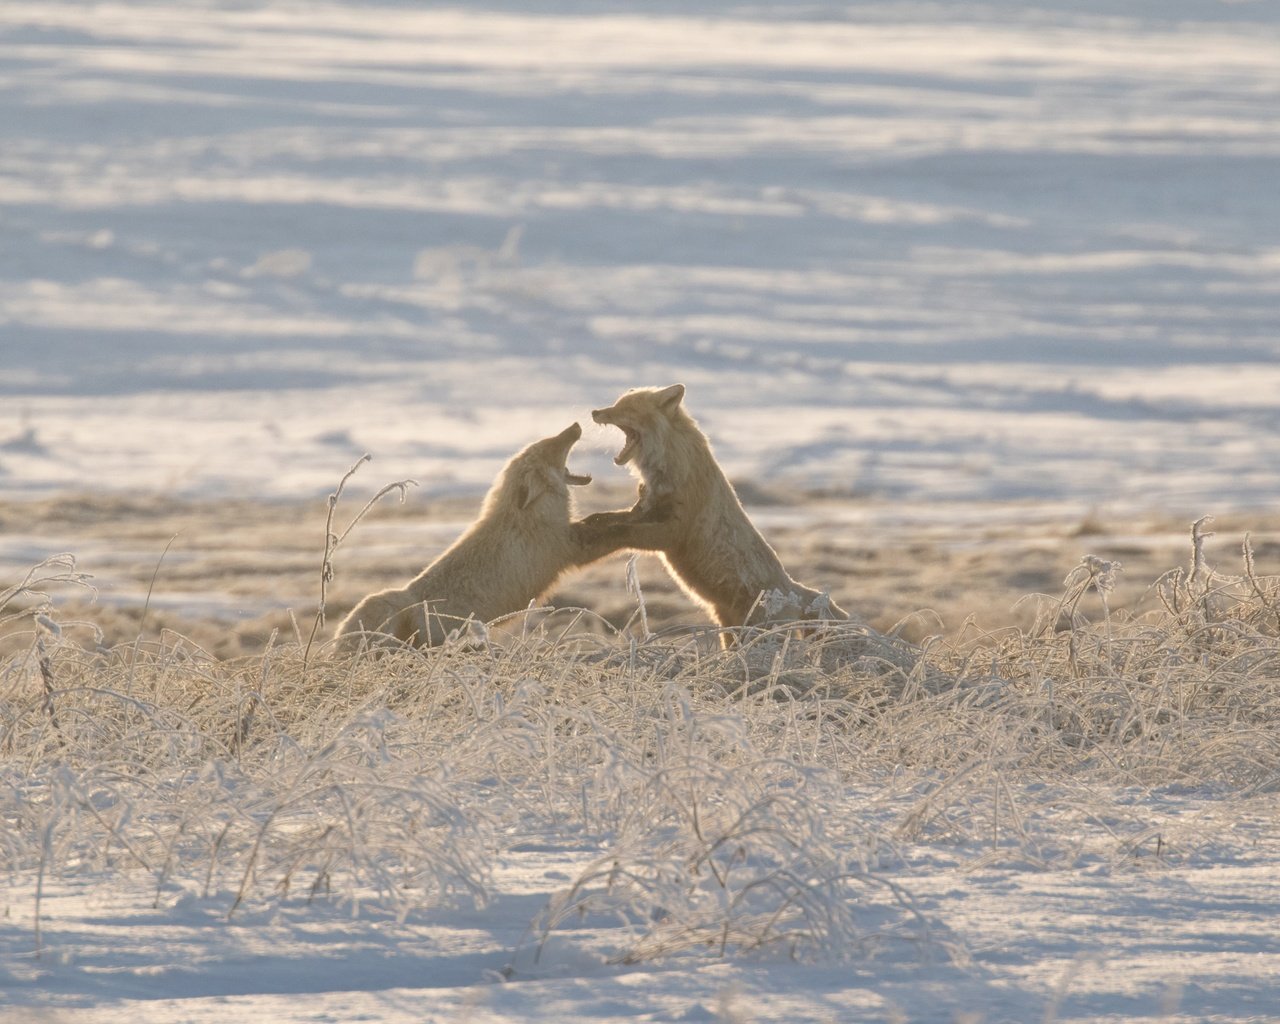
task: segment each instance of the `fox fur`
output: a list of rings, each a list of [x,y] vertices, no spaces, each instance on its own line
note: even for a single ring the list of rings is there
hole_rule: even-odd
[[[606,539],[612,529],[618,531],[615,539],[631,548],[658,552],[671,573],[693,599],[707,607],[717,624],[728,627],[814,619],[845,620],[849,617],[826,594],[801,585],[788,574],[773,548],[751,523],[732,486],[715,459],[708,439],[682,405],[685,387],[677,384],[664,388],[632,389],[607,408],[592,411],[595,422],[621,428],[626,440],[614,463],[629,466],[640,479],[639,497],[633,509],[589,516],[583,523]]]
[[[438,645],[448,634],[470,619],[485,623],[523,609],[547,593],[565,570],[594,561],[627,545],[628,531],[585,530],[571,519],[570,485],[586,485],[592,478],[571,473],[565,465],[569,452],[582,435],[576,422],[558,435],[530,444],[509,461],[487,493],[476,521],[442,554],[406,586],[377,592],[362,599],[340,624],[336,632],[340,650],[356,650],[365,639],[376,646],[388,646],[397,641],[422,647]]]

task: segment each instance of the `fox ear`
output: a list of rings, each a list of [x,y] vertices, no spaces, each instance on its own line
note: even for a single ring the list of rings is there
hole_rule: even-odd
[[[516,497],[517,507],[522,510],[526,509],[546,491],[547,487],[540,474],[534,473],[529,473],[522,478],[517,486]]]
[[[668,411],[673,411],[680,403],[683,398],[685,392],[685,388],[683,384],[675,384],[659,391],[657,396],[660,407]]]

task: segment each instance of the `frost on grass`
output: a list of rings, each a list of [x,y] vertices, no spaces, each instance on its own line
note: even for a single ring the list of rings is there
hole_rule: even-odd
[[[695,711],[689,692],[668,686],[641,730],[607,737],[601,749],[610,755],[597,772],[593,788],[600,810],[609,818],[609,847],[563,892],[552,899],[538,925],[542,942],[559,925],[592,914],[614,918],[627,935],[612,957],[617,962],[647,961],[690,950],[717,955],[777,950],[796,958],[864,958],[896,938],[922,946],[930,939],[928,925],[897,886],[869,870],[877,841],[872,830],[826,829],[823,816],[842,802],[837,772],[814,765],[805,766],[756,748],[740,715]],[[892,912],[887,915],[883,894],[892,896]]]
[[[461,804],[467,790],[448,779],[448,765],[399,756],[403,744],[413,742],[412,731],[384,702],[356,705],[319,692],[305,699],[290,692],[290,679],[301,676],[298,651],[264,663],[257,676],[214,662],[173,637],[163,643],[85,656],[62,646],[53,659],[52,674],[57,683],[51,697],[35,705],[14,688],[5,693],[4,788],[0,801],[11,841],[6,853],[10,869],[53,873],[151,873],[158,904],[177,891],[219,899],[230,916],[244,903],[322,896],[346,901],[354,909],[367,900],[397,914],[459,896],[481,901],[486,890],[486,815]]]
[[[495,862],[528,843],[574,852],[564,882],[531,925],[512,969],[529,970],[549,946],[588,927],[606,959],[621,963],[677,956],[765,955],[817,959],[932,954],[950,948],[945,929],[919,912],[908,895],[913,861],[932,856],[1041,865],[1164,863],[1207,856],[1232,840],[1233,810],[1280,786],[1280,585],[1257,566],[1247,537],[1239,575],[1212,569],[1199,523],[1190,566],[1161,576],[1134,610],[1106,606],[1118,565],[1086,556],[1057,596],[1038,595],[1029,627],[910,645],[843,622],[801,635],[787,628],[746,631],[726,650],[709,629],[646,635],[609,633],[580,609],[539,610],[431,650],[337,657],[329,649],[274,641],[256,657],[222,662],[176,634],[103,650],[90,625],[64,622],[57,613],[57,588],[83,584],[68,561],[46,566],[0,604],[12,653],[0,665],[0,864],[40,880],[83,875],[146,877],[157,905],[198,897],[233,917],[255,907],[325,903],[399,919],[459,901],[481,907],[493,893]],[[1213,794],[1218,812],[1180,813],[1177,793]]]

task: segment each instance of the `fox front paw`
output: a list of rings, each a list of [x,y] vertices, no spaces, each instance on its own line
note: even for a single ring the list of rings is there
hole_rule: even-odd
[[[631,510],[630,514],[632,523],[661,524],[670,522],[676,515],[676,500],[673,494],[668,493],[656,497],[642,498]]]

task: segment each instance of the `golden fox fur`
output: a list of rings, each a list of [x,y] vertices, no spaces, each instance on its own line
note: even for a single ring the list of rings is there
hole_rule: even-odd
[[[576,422],[558,435],[530,444],[509,461],[487,493],[476,521],[442,554],[405,587],[375,592],[359,602],[340,624],[336,634],[342,649],[355,649],[366,638],[375,645],[388,645],[393,640],[425,647],[436,645],[468,619],[486,622],[523,609],[547,593],[566,569],[593,561],[627,545],[628,531],[586,531],[571,519],[570,485],[586,485],[592,478],[571,473],[566,466],[567,455],[582,434]]]
[[[693,598],[708,607],[717,624],[731,626],[812,619],[846,620],[849,616],[824,594],[798,583],[786,571],[773,549],[750,521],[733,488],[714,458],[708,438],[683,408],[684,385],[677,384],[666,388],[635,389],[624,394],[612,407],[593,411],[594,421],[619,427],[626,439],[614,462],[629,465],[641,479],[639,500],[631,510],[590,515],[583,523],[604,538],[614,529],[621,546],[659,552],[673,576]]]

